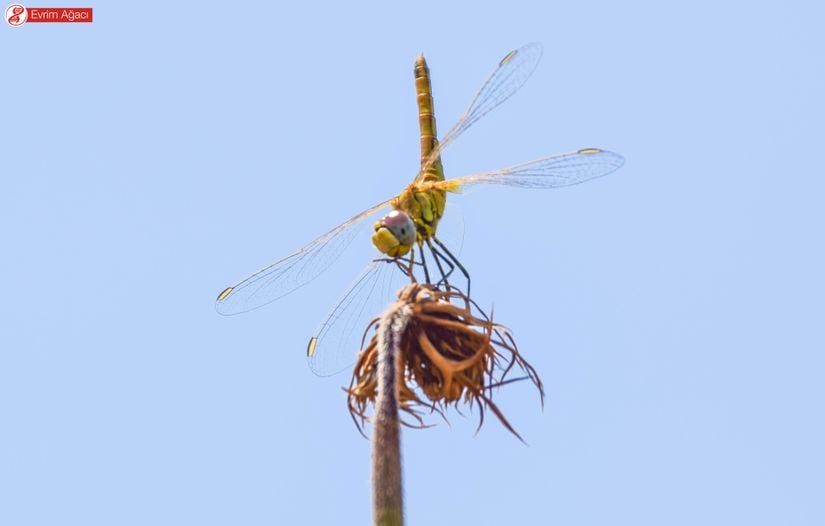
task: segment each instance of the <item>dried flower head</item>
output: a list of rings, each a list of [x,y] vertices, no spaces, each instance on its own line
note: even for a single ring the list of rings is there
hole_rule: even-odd
[[[404,310],[408,318],[400,344],[400,356],[397,367],[400,409],[413,418],[416,422],[407,426],[426,427],[423,417],[425,412],[438,412],[443,418],[446,407],[451,403],[458,409],[462,402],[479,408],[479,429],[483,423],[485,410],[489,409],[509,431],[521,438],[492,400],[492,390],[510,382],[527,379],[537,387],[543,404],[543,386],[534,368],[522,358],[510,332],[484,313],[474,301],[455,288],[440,290],[431,286],[413,283],[398,291],[399,301],[407,306]],[[348,404],[351,413],[360,431],[368,418],[368,407],[376,401],[378,380],[378,339],[375,334],[359,355],[348,391]],[[525,376],[508,379],[508,375],[516,365]],[[375,318],[367,328],[367,333],[378,326],[381,318]]]

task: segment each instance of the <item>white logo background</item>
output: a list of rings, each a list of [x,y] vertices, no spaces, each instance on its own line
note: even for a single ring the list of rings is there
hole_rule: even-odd
[[[13,4],[6,8],[5,13],[5,19],[10,26],[16,27],[22,25],[27,21],[28,13],[27,9],[21,5],[17,4]],[[13,17],[15,17],[15,11],[21,11],[17,15],[17,21],[15,22],[12,21]]]

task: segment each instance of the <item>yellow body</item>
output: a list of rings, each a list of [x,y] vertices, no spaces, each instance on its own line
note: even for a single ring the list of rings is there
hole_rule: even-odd
[[[390,257],[409,256],[408,277],[415,268],[414,264],[420,263],[426,278],[423,245],[435,240],[437,228],[445,210],[447,192],[458,192],[471,185],[494,184],[525,188],[556,188],[570,186],[608,174],[621,167],[624,161],[620,155],[596,148],[587,148],[537,159],[508,167],[445,180],[440,153],[476,122],[517,92],[534,71],[541,57],[542,49],[538,43],[530,43],[506,55],[483,84],[455,125],[439,137],[437,132],[429,70],[423,56],[419,56],[415,63],[415,83],[419,118],[421,149],[421,167],[417,176],[400,194],[364,210],[288,255],[253,273],[219,293],[215,308],[222,314],[236,314],[254,309],[280,298],[312,280],[330,266],[359,231],[356,227],[388,207],[393,209],[376,224],[372,240],[380,252]],[[336,307],[319,335],[307,351],[310,356],[315,356],[317,343],[325,336],[332,342],[334,334],[327,331],[340,327],[348,332],[351,318],[342,315],[352,305],[369,314],[364,303],[380,277],[380,269],[390,267],[373,263]],[[463,272],[461,265],[441,244],[437,243]],[[422,253],[420,262],[415,252],[416,244]],[[348,323],[334,324],[338,319],[346,319]],[[439,258],[433,250],[433,257],[437,263]]]
[[[440,154],[431,159],[432,154],[438,145],[436,123],[429,70],[424,56],[420,55],[415,62],[415,83],[419,117],[421,152],[421,174],[400,194],[390,201],[393,209],[405,212],[415,223],[417,232],[417,243],[421,243],[435,234],[439,220],[443,215],[446,204],[446,192],[441,189],[427,188],[428,184],[445,180]],[[405,255],[411,250],[412,246],[401,243],[389,230],[383,227],[383,220],[375,223],[375,232],[372,237],[373,244],[383,253],[392,257],[399,257]]]

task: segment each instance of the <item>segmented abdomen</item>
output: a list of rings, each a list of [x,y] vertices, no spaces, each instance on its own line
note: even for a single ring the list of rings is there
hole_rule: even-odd
[[[431,154],[438,144],[436,124],[429,69],[424,56],[420,54],[415,63],[415,81],[417,100],[419,111],[420,139],[421,147],[421,164],[423,169]],[[440,155],[426,168],[423,180],[430,181],[445,180]]]

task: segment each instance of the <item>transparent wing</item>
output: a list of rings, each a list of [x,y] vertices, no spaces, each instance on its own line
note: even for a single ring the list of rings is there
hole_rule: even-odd
[[[502,59],[494,72],[489,76],[473,99],[468,108],[453,127],[441,138],[439,143],[422,167],[419,177],[430,167],[444,150],[472,125],[517,92],[525,83],[535,70],[542,56],[542,46],[538,43],[530,43],[509,53]]]
[[[328,376],[338,373],[354,364],[359,350],[363,347],[362,342],[365,331],[371,320],[378,316],[396,296],[396,292],[402,287],[410,282],[410,278],[392,261],[384,260],[376,260],[368,265],[337,303],[310,340],[307,349],[308,364],[317,376]]]
[[[427,184],[427,186],[454,192],[460,191],[463,187],[475,184],[496,184],[532,188],[555,188],[573,185],[609,174],[624,165],[624,158],[619,154],[595,148],[589,148],[574,152],[557,155],[536,160],[507,168]]]
[[[330,266],[369,221],[365,221],[389,205],[388,200],[364,211],[321,236],[297,251],[254,273],[238,283],[223,290],[218,296],[216,302],[216,310],[222,315],[231,315],[246,312],[267,304],[286,295],[314,279]]]
[[[437,229],[437,236],[440,241],[446,245],[455,256],[460,256],[464,246],[466,229],[464,209],[457,200],[452,200],[447,203],[444,215],[439,221]]]

